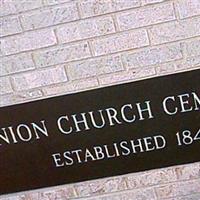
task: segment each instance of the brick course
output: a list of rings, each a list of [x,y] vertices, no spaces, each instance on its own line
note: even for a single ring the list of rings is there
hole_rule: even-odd
[[[63,6],[52,8],[36,10],[29,13],[23,14],[21,17],[22,26],[24,27],[24,30],[29,30],[41,28],[45,27],[52,26],[59,24],[77,20],[78,18],[79,20],[78,12],[78,8],[77,10],[76,4],[72,3],[74,4],[67,4]]]
[[[130,11],[126,11],[122,13],[116,14],[120,30],[126,30],[140,27],[145,26],[161,23],[169,21],[175,20],[175,14],[172,3],[167,3],[165,4],[161,4],[155,5],[148,7],[143,7]]]

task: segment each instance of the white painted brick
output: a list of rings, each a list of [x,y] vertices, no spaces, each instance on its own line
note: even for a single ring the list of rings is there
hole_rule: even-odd
[[[194,194],[187,196],[178,197],[167,199],[168,200],[199,200],[200,198],[200,193],[198,194]]]
[[[161,199],[173,197],[182,196],[191,194],[196,193],[200,193],[200,179],[196,179],[196,180],[189,181],[179,182],[173,184],[169,184],[158,187],[155,188],[158,198]]]
[[[189,56],[196,56],[200,55],[200,39],[197,39],[192,41],[186,42],[185,41],[186,49],[186,55]]]
[[[67,71],[70,79],[74,80],[75,79],[87,78],[88,77],[95,76],[103,74],[115,72],[124,70],[123,69],[123,68],[119,54],[115,56],[111,56],[93,59],[86,60],[72,63],[69,63],[67,66]]]
[[[180,44],[171,44],[173,45],[168,45],[159,47],[155,47],[137,51],[126,52],[122,54],[122,59],[126,67],[130,68],[145,67],[143,66],[153,65],[157,64],[171,61],[179,59],[183,58],[182,57],[182,50]]]
[[[83,17],[89,17],[103,14],[117,11],[140,6],[140,0],[84,0],[79,2],[79,4],[82,16]]]
[[[68,4],[66,5],[54,8],[44,9],[35,11],[22,15],[21,22],[22,20],[22,24],[25,30],[37,29],[38,28],[56,25],[62,23],[64,23],[76,20],[79,18],[77,9],[76,4]]]
[[[75,191],[73,187],[72,186],[68,186],[62,187],[61,185],[61,188],[55,189],[49,189],[45,191],[42,191],[35,194],[33,193],[34,194],[27,195],[30,199],[47,200],[65,200],[70,199],[76,197]]]
[[[49,5],[54,5],[68,2],[72,2],[76,0],[44,0],[44,4]]]
[[[142,4],[145,5],[151,4],[158,3],[166,1],[167,0],[142,0]]]
[[[7,197],[2,197],[1,200],[20,200],[18,196],[14,196],[10,197],[11,196]],[[1,107],[1,103],[0,105]]]
[[[145,79],[150,77],[154,77],[156,75],[156,71],[154,67],[145,67],[143,68],[139,68],[132,70],[132,72],[136,80]]]
[[[1,39],[0,40],[0,57],[4,56],[3,47]]]
[[[27,53],[22,53],[22,54],[10,56],[1,58],[0,61],[0,76],[2,76],[19,72],[30,70],[35,68],[32,59],[31,55]]]
[[[3,55],[7,55],[21,52],[29,50],[33,50],[39,48],[50,46],[56,44],[56,39],[54,34],[52,30],[39,30],[41,31],[30,32],[26,32],[22,34],[16,36],[12,36],[1,39],[0,44],[1,42],[2,49],[2,53]]]
[[[64,68],[63,66],[56,66],[58,67],[49,68],[32,72],[22,73],[18,75],[13,76],[12,79],[14,86],[17,91],[30,89],[39,87],[53,84],[67,81],[67,79]]]
[[[180,180],[188,180],[198,178],[200,178],[200,163],[193,163],[195,164],[190,164],[182,166],[177,166],[175,169],[177,173],[179,181]]]
[[[101,85],[113,85],[119,83],[126,82],[134,79],[135,77],[134,78],[134,73],[130,71],[124,71],[122,72],[114,73],[100,76],[99,79],[100,86]]]
[[[177,180],[177,176],[176,175],[175,170],[171,169],[160,169],[156,170],[152,170],[148,172],[140,173],[139,173],[135,175],[131,175],[127,177],[128,190],[129,189],[133,189],[141,187],[145,187],[150,186],[157,185],[170,182],[173,182]]]
[[[1,77],[0,80],[0,95],[7,94],[7,93],[11,93],[13,91],[11,85],[10,81],[8,77]]]
[[[16,12],[16,9],[14,4],[13,1],[10,1],[0,0],[0,16],[3,16],[11,14]]]
[[[73,187],[69,186],[62,187],[62,185],[60,188],[56,189],[47,189],[45,192],[44,190],[42,191],[36,192],[38,191],[32,192],[27,194],[26,192],[21,193],[16,196],[11,196],[7,198],[1,198],[1,200],[35,200],[33,199],[42,200],[67,200],[76,197],[75,191],[74,191]],[[30,101],[30,99],[23,99],[26,101]],[[15,98],[18,100],[18,97]]]
[[[176,65],[176,71],[181,71],[187,69],[196,68],[200,68],[200,56],[197,56],[193,57],[189,57],[185,60],[181,62],[177,62]]]
[[[44,94],[48,96],[62,94],[73,93],[77,91],[79,92],[88,89],[96,88],[98,86],[98,82],[96,78],[86,78],[88,79],[78,80],[74,81],[60,84],[55,85],[43,88],[43,90]]]
[[[41,7],[42,5],[42,0],[11,0],[0,0],[0,16],[4,16],[6,15],[13,14],[29,10]]]
[[[17,14],[18,13],[29,10],[35,9],[41,7],[42,7],[42,0],[27,0],[29,1],[25,0],[9,0],[13,3],[14,3],[16,10]]]
[[[102,38],[91,41],[94,49],[95,55],[102,55],[116,52],[121,51],[137,48],[149,45],[148,37],[147,34],[146,30],[142,29],[140,30],[136,30],[123,33],[120,33]]]
[[[23,103],[29,101],[37,99],[41,97],[42,97],[42,92],[39,90],[31,90],[29,91],[24,91],[17,93],[8,94],[4,95],[0,95],[0,107],[2,107],[15,104],[19,103]],[[17,196],[13,196],[13,198],[11,197],[10,196],[9,200],[18,200],[18,197]],[[19,200],[21,200],[20,197]]]
[[[101,18],[90,19],[77,22],[71,23],[61,26],[57,29],[57,33],[58,39],[61,43],[65,43],[77,40],[84,39],[97,36],[104,35],[115,32],[115,29],[113,21],[111,17],[99,17]]]
[[[115,194],[115,193],[112,195],[106,195],[94,197],[88,198],[89,197],[85,198],[79,198],[76,200],[122,200],[121,196]],[[124,198],[123,200],[125,200]]]
[[[100,85],[113,85],[119,83],[123,83],[133,81],[140,79],[146,78],[148,77],[152,77],[156,75],[156,72],[154,67],[147,67],[145,68],[138,68],[131,71],[125,71],[118,73],[114,73],[106,75],[100,76],[99,79]]]
[[[156,71],[158,75],[160,75],[173,74],[174,70],[175,72],[176,67],[176,63],[174,62],[172,63],[167,63],[161,64],[158,66],[156,66]]]
[[[129,200],[134,200],[132,199],[137,200],[135,199],[141,200],[139,199],[144,200],[156,200],[156,196],[154,191],[153,188],[142,188],[140,189],[131,191],[120,195],[120,199]]]
[[[18,17],[3,17],[5,18],[0,18],[0,37],[14,34],[19,33],[22,31],[22,30]]]
[[[120,30],[126,30],[139,27],[146,26],[153,24],[170,21],[176,19],[172,3],[163,3],[165,4],[160,4],[153,6],[149,7],[145,7],[126,12],[121,13],[117,15],[117,18]]]
[[[126,186],[125,180],[122,178],[110,178],[106,180],[100,180],[93,181],[77,184],[74,185],[75,188],[77,192],[77,196],[80,197],[88,196],[99,195],[114,192],[127,189]]]
[[[99,196],[92,198],[80,198],[83,200],[155,200],[157,199],[154,191],[153,188],[141,188],[141,189],[129,191],[121,193],[115,193],[108,195],[103,196]]]
[[[177,7],[178,12],[181,19],[198,15],[200,15],[200,0],[178,0],[176,1],[175,2],[175,3]]]
[[[81,43],[79,43],[63,47],[36,52],[33,54],[35,62],[38,67],[43,67],[51,65],[54,65],[67,62],[81,59],[91,57],[90,52],[88,44],[85,42]]]
[[[199,18],[195,18],[191,19],[183,20],[179,22],[171,22],[164,24],[157,25],[153,27],[149,30],[150,39],[153,45],[154,44],[159,44],[184,39],[193,37],[198,36],[200,35],[200,16]]]

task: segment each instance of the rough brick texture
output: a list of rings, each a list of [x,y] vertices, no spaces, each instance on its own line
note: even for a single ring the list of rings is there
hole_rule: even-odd
[[[67,81],[67,79],[64,68],[63,66],[56,66],[58,67],[49,68],[43,69],[45,70],[40,70],[32,72],[29,72],[21,74],[16,75],[12,77],[12,79],[14,86],[17,91],[35,88],[39,87],[53,84]]]
[[[58,39],[60,43],[65,43],[73,41],[80,40],[97,36],[105,35],[110,33],[114,33],[115,31],[114,23],[111,17],[100,17],[102,18],[89,19],[78,22],[75,22],[71,23],[58,27],[57,32]]]
[[[141,47],[146,46],[149,44],[147,33],[145,29],[139,29],[141,30],[136,30],[123,33],[119,33],[109,36],[103,38],[99,38],[92,41],[92,45],[94,50],[94,54],[98,56],[99,55],[103,55],[120,51],[124,51],[126,50],[133,49]]]
[[[161,44],[165,43],[170,42],[181,40],[194,37],[200,36],[200,17],[196,17],[196,18],[181,20],[183,21],[178,21],[161,24],[158,25],[154,27],[150,28],[149,33],[152,44]]]
[[[24,30],[28,30],[40,28],[50,26],[56,25],[62,23],[73,21],[78,19],[79,18],[77,9],[76,4],[69,4],[59,7],[46,9],[42,10],[38,10],[28,13],[22,15],[21,19]]]
[[[0,0],[0,107],[65,94],[74,93],[87,90],[164,75],[187,71],[200,68],[200,0]],[[65,200],[69,199],[96,200],[200,200],[200,162],[189,164],[125,175],[48,188],[4,196],[0,196],[0,200]]]
[[[83,18],[88,17],[90,17],[105,14],[114,12],[127,9],[130,8],[139,7],[141,3],[141,1],[139,0],[113,0],[86,0],[88,1],[83,0],[85,1],[80,1],[79,5],[80,7],[81,15]]]
[[[0,3],[1,7],[0,8],[0,16],[4,16],[12,14],[20,14],[18,13],[22,12],[38,8],[42,7],[42,0],[11,0],[1,0]]]
[[[12,36],[4,38],[0,40],[1,46],[1,50],[3,55],[7,55],[14,54],[30,50],[32,50],[44,47],[50,46],[56,44],[56,39],[53,31],[51,30],[39,30],[41,31],[30,32],[26,32],[20,35]]]
[[[12,89],[11,84],[9,78],[10,77],[1,77],[0,80],[0,95],[7,94],[8,93],[12,93],[13,90]]]
[[[181,19],[188,18],[186,17],[191,17],[196,15],[200,15],[200,1],[198,0],[178,0],[177,3],[177,7],[178,13]]]
[[[82,43],[78,43],[70,45],[60,47],[52,48],[47,50],[43,50],[35,52],[33,52],[33,57],[35,61],[37,67],[44,67],[72,61],[90,57],[91,55],[88,43],[86,42],[80,42]]]
[[[160,4],[149,7],[144,7],[132,10],[132,11],[121,13],[117,15],[118,23],[121,31],[122,30],[126,30],[139,27],[146,26],[153,24],[175,20],[175,14],[172,3],[169,3],[165,4]]]
[[[128,68],[133,68],[147,66],[168,62],[173,60],[177,60],[182,58],[182,54],[180,45],[178,44],[172,44],[174,45],[169,45],[158,47],[149,48],[142,50],[136,51],[132,51],[126,52],[122,54],[122,58],[125,66],[130,67]]]
[[[14,55],[1,58],[0,63],[0,76],[3,76],[16,73],[19,72],[30,70],[35,68],[35,66],[30,53],[21,53],[23,54]]]
[[[10,35],[22,32],[22,28],[20,24],[19,18],[14,16],[15,17],[10,17],[0,18],[0,37],[7,36],[5,35]]]
[[[117,56],[99,57],[94,59],[94,58],[88,60],[80,61],[68,64],[67,67],[68,74],[69,76],[72,80],[77,79],[85,78],[93,76],[115,72],[123,70],[123,66],[119,55],[115,55]]]

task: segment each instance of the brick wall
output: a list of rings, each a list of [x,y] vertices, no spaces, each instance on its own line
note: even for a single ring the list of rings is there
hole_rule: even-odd
[[[200,68],[200,0],[0,0],[0,81],[0,107],[58,95],[65,94],[127,82]],[[188,165],[172,167],[114,177],[55,187],[9,195],[0,197],[1,200],[64,200],[68,199],[115,200],[200,200],[200,162]]]

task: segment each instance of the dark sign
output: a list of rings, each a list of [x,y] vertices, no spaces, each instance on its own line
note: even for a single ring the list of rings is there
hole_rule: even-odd
[[[88,180],[124,174],[158,168],[200,161],[200,80],[200,69],[189,72],[182,73],[104,88],[27,103],[0,108],[0,194],[9,193]]]

